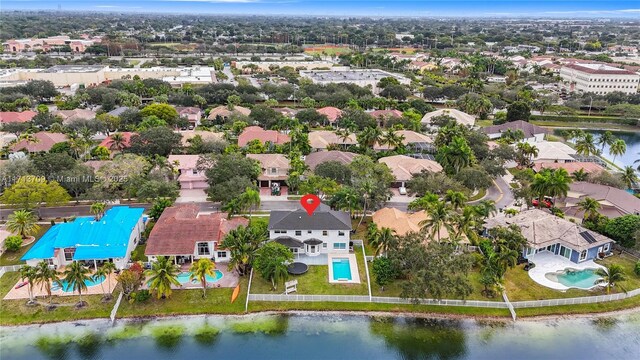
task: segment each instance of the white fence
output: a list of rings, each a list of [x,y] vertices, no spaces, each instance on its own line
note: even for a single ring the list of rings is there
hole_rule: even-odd
[[[249,299],[252,301],[279,301],[302,302],[358,302],[356,303],[370,302],[369,296],[363,295],[305,295],[291,294],[287,295],[283,294],[249,294]]]
[[[6,273],[7,272],[15,272],[19,271],[22,266],[23,265],[15,265],[11,266],[4,266],[0,267],[0,277]]]

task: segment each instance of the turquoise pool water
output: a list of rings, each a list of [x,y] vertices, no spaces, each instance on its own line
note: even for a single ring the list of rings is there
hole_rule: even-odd
[[[352,276],[350,267],[350,263],[348,258],[335,258],[332,260],[333,274],[333,280],[337,281],[340,280],[352,280]]]
[[[601,278],[595,274],[595,269],[574,270],[570,269],[565,269],[565,270],[557,274],[558,282],[568,287],[586,289],[588,289],[596,285],[595,281]]]
[[[67,281],[63,280],[60,281],[60,282],[62,286],[58,284],[53,284],[52,286],[52,290],[55,291],[61,289],[65,292],[70,292],[74,291],[71,286]],[[85,280],[84,282],[87,287],[95,286],[100,284],[105,281],[105,277],[101,275],[101,277],[95,279]]]
[[[215,276],[214,277],[207,275],[206,278],[207,283],[212,283],[216,282],[222,278],[223,277],[223,273],[219,270],[215,270],[214,272]],[[180,283],[183,284],[191,282],[190,280],[191,272],[183,272],[179,274],[177,278]],[[197,280],[193,280],[192,283],[196,283],[199,281]]]

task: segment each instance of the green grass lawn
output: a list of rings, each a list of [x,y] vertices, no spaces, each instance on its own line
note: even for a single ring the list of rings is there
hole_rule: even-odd
[[[131,260],[134,261],[138,261],[147,262],[148,260],[147,256],[145,256],[145,254],[146,244],[142,244],[140,245],[139,245],[132,251],[131,256]]]
[[[354,247],[354,249],[358,263],[358,267],[361,284],[335,284],[329,283],[328,265],[309,266],[308,272],[304,274],[295,276],[290,274],[288,281],[298,280],[297,290],[297,294],[313,295],[368,295],[368,291],[366,273],[362,251],[361,247]],[[251,286],[251,294],[279,294],[284,293],[283,285],[279,284],[278,288],[273,292],[271,283],[261,277],[258,273],[254,272],[254,276]]]
[[[487,192],[487,189],[480,189],[476,195],[469,197],[468,201],[474,201],[479,200],[485,197]]]
[[[635,263],[639,261],[627,254],[623,254],[621,255],[614,255],[604,259],[596,261],[599,265],[607,266],[614,264],[620,265],[626,275],[626,280],[618,283],[616,285],[611,291],[614,292],[628,291],[640,288],[640,277],[634,273],[634,269]]]
[[[365,217],[359,227],[358,225],[360,221],[361,217],[357,217],[354,219],[352,219],[352,228],[356,231],[351,235],[351,239],[363,240],[364,245],[367,256],[372,256],[375,251],[366,240],[367,229],[372,220],[371,216],[365,216]]]
[[[88,302],[88,305],[80,309],[76,309],[73,305],[79,301],[79,297],[75,296],[53,297],[53,303],[62,305],[52,310],[48,310],[42,306],[26,306],[27,299],[15,300],[0,300],[0,324],[5,326],[10,325],[19,325],[33,323],[44,323],[96,318],[108,318],[115,302],[115,298],[108,302],[102,303],[102,295],[91,295],[87,296],[83,296],[83,300]],[[18,272],[9,272],[0,277],[0,297],[4,297],[18,281],[20,276]],[[42,302],[48,302],[47,298],[37,298]]]
[[[638,128],[632,125],[619,124],[611,123],[596,123],[574,122],[552,121],[530,120],[529,122],[532,124],[545,127],[571,128],[590,129],[600,129],[621,130],[638,131]]]
[[[142,303],[130,303],[123,300],[117,312],[117,317],[146,317],[180,315],[211,314],[239,314],[244,312],[247,290],[248,278],[246,277],[240,280],[241,291],[238,297],[234,303],[230,303],[233,290],[233,288],[208,288],[206,298],[202,298],[202,289],[180,290],[174,290],[169,298],[163,299],[158,299],[154,296],[148,300]]]
[[[0,256],[0,266],[19,265],[25,263],[19,259],[33,246],[37,240],[38,240],[51,228],[51,224],[41,224],[39,232],[35,235],[36,241],[26,246],[22,247],[16,252],[11,252],[7,251]]]
[[[480,127],[485,127],[492,126],[493,124],[493,120],[476,120],[476,125]]]

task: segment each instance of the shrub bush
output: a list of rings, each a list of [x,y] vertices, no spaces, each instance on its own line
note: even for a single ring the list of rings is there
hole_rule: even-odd
[[[144,289],[132,294],[132,298],[133,300],[134,298],[135,302],[144,302],[148,300],[151,296],[151,294],[149,291],[149,290]]]
[[[640,261],[638,261],[635,265],[634,271],[636,275],[640,276]]]
[[[20,236],[16,235],[12,236],[10,236],[5,239],[5,249],[13,252],[17,251],[21,248],[23,241],[23,240]]]

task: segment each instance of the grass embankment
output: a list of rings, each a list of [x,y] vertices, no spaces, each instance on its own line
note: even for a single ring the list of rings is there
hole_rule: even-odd
[[[25,263],[19,259],[24,255],[51,227],[51,224],[41,224],[38,232],[35,236],[35,241],[28,245],[21,247],[17,252],[5,251],[0,257],[0,266],[21,265]]]
[[[289,281],[298,280],[297,289],[297,294],[312,295],[368,295],[367,279],[362,248],[355,245],[354,250],[357,260],[361,284],[339,284],[329,283],[329,277],[328,266],[324,265],[309,266],[309,270],[305,274],[294,276],[289,276]],[[251,285],[251,294],[280,294],[284,293],[284,289],[281,284],[274,292],[272,289],[271,283],[261,277],[258,273],[254,272],[253,281]]]
[[[634,131],[638,131],[638,127],[633,125],[620,124],[612,123],[598,123],[572,122],[556,121],[552,121],[530,120],[529,122],[532,124],[544,127],[550,127],[580,129],[598,129],[617,130]]]
[[[82,298],[89,304],[81,309],[76,309],[74,305],[79,301],[78,296],[53,297],[53,303],[59,305],[54,310],[47,310],[45,306],[38,305],[34,306],[26,306],[27,299],[13,300],[0,300],[0,324],[4,326],[11,325],[19,325],[33,323],[44,323],[96,318],[108,318],[116,300],[114,299],[105,303],[101,303],[102,295],[89,295]],[[19,272],[9,272],[0,277],[0,297],[4,297],[18,281],[20,277]],[[48,298],[37,298],[40,303],[48,303]]]

